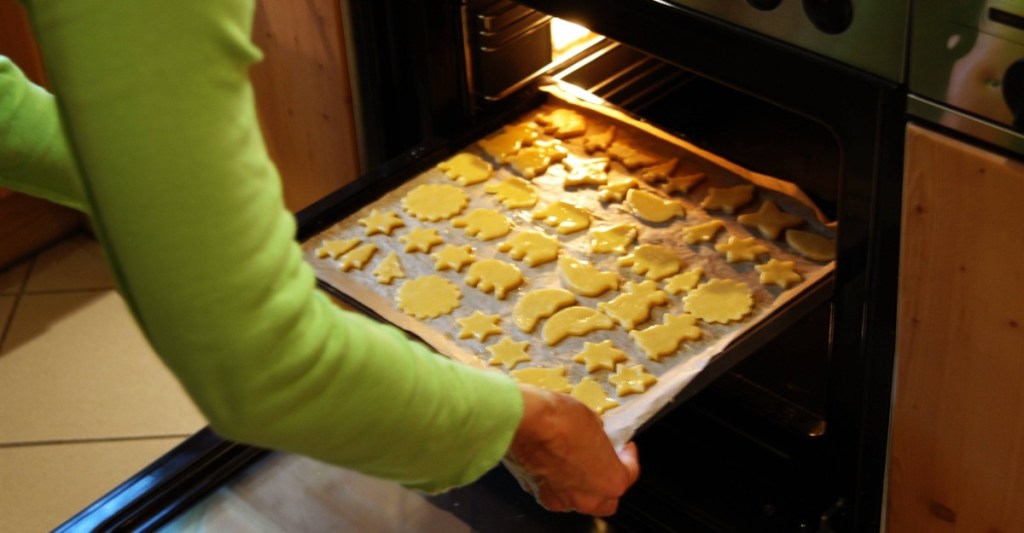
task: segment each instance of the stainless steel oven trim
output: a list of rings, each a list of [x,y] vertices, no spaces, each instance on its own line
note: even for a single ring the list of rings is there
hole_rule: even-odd
[[[909,95],[908,100],[908,114],[941,125],[1020,155],[1024,155],[1024,134],[991,122],[984,120],[934,101],[915,95]]]

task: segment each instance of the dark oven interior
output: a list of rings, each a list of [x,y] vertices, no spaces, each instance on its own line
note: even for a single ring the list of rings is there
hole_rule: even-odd
[[[652,1],[467,0],[440,2],[350,2],[347,8],[359,82],[363,159],[370,172],[383,172],[460,148],[475,132],[484,131],[537,100],[537,86],[552,79],[568,82],[697,145],[755,171],[792,181],[807,193],[827,216],[838,222],[838,260],[834,280],[790,315],[768,323],[744,358],[719,365],[693,395],[642,431],[638,438],[646,470],[614,522],[626,528],[646,531],[707,529],[731,531],[877,529],[880,512],[891,375],[903,96],[899,85],[687,9]],[[551,37],[555,17],[580,24],[597,35],[560,54]]]

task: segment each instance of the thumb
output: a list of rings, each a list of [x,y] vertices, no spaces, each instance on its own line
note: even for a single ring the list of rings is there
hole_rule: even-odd
[[[631,485],[636,481],[639,476],[640,471],[637,445],[633,442],[629,442],[619,450],[617,452],[620,461],[626,469],[629,481],[627,485]]]

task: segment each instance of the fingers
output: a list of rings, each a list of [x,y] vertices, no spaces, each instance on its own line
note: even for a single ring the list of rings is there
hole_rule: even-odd
[[[640,471],[638,452],[635,442],[628,442],[622,449],[617,452],[619,459],[626,469],[628,482],[627,487],[633,485],[639,477]]]

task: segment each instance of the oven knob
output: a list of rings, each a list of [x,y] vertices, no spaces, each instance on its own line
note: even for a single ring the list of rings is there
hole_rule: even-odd
[[[748,4],[752,6],[757,9],[765,11],[769,11],[774,9],[780,5],[782,0],[747,0]]]
[[[850,26],[853,16],[852,0],[803,0],[804,11],[812,23],[821,31],[828,34],[840,34]]]
[[[1003,76],[1002,85],[1002,91],[1004,100],[1010,109],[1013,115],[1014,121],[1013,125],[1018,130],[1024,130],[1024,59],[1017,59],[1006,71]]]

